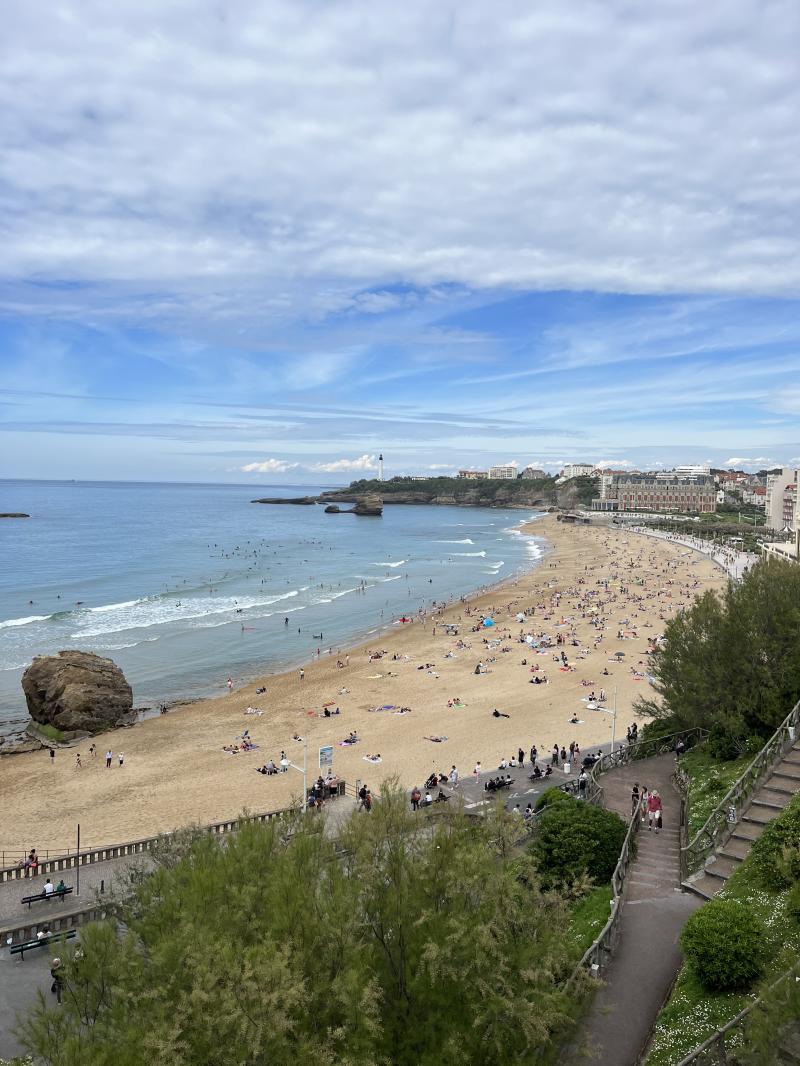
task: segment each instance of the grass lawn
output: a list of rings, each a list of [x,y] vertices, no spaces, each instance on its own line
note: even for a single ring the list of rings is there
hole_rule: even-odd
[[[762,981],[749,993],[707,993],[687,965],[682,967],[670,998],[657,1019],[652,1046],[645,1066],[673,1066],[742,1010],[792,965],[796,962],[800,943],[800,927],[790,918],[786,908],[788,892],[769,892],[762,889],[755,879],[749,863],[745,861],[717,898],[735,899],[747,905],[764,924],[768,963]]]
[[[610,902],[612,898],[612,889],[610,884],[593,889],[572,907],[568,937],[570,947],[574,952],[576,961],[582,957],[602,930],[611,915]]]
[[[711,758],[701,746],[688,752],[681,757],[680,764],[690,778],[688,809],[689,817],[689,840],[699,830],[733,784],[753,759],[753,755],[746,755],[734,760],[726,761]]]

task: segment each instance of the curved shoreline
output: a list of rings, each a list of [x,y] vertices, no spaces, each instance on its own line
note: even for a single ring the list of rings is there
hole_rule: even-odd
[[[238,815],[245,808],[263,810],[285,806],[300,789],[300,775],[254,776],[255,767],[286,750],[291,759],[302,761],[302,747],[292,744],[292,734],[309,737],[309,774],[317,772],[316,746],[334,745],[334,771],[351,782],[361,777],[374,787],[394,773],[406,784],[421,783],[431,768],[446,769],[456,762],[462,775],[470,773],[477,758],[489,770],[519,747],[536,743],[541,753],[577,738],[584,748],[610,739],[610,714],[589,714],[578,727],[566,723],[587,692],[580,683],[618,687],[618,736],[632,718],[630,707],[643,681],[610,657],[618,646],[613,635],[630,604],[616,589],[615,559],[640,557],[648,586],[657,591],[667,564],[685,581],[701,580],[697,593],[724,580],[706,558],[680,558],[680,547],[598,527],[566,526],[549,517],[533,524],[533,535],[545,535],[552,547],[532,568],[446,609],[441,615],[374,635],[342,655],[343,666],[337,669],[335,653],[306,667],[302,681],[298,670],[268,676],[225,696],[175,708],[170,713],[97,738],[99,749],[125,750],[125,767],[106,770],[103,759],[87,760],[81,773],[73,771],[73,752],[60,752],[53,767],[44,751],[4,762],[0,796],[7,817],[0,847],[54,849],[71,839],[78,820],[87,845],[147,836],[193,822],[211,822]],[[536,615],[526,627],[556,633],[558,616],[546,607],[556,586],[563,591],[565,614],[574,615],[567,589],[600,577],[611,575],[612,589],[603,646],[591,652],[594,634],[589,615],[576,615],[574,624],[588,657],[576,660],[576,673],[560,673],[549,652],[538,660],[518,642],[517,611],[533,605]],[[657,612],[667,604],[652,591],[653,599],[636,606],[640,625],[651,625],[653,636],[661,630]],[[260,748],[251,754],[228,755],[221,749],[247,728]],[[529,668],[521,664],[521,655],[542,665],[552,683],[531,688]],[[486,648],[487,633],[499,636],[506,630],[509,654]],[[485,611],[494,613],[496,629],[471,632]],[[635,642],[621,645],[631,658],[642,653],[647,628]],[[339,741],[355,728],[364,740],[354,748],[341,747]],[[342,716],[321,717],[325,701],[341,706]],[[475,676],[475,662],[489,655],[489,675]],[[446,636],[443,622],[459,623],[461,638]],[[382,753],[380,765],[362,761],[365,753]],[[501,707],[511,718],[493,719],[492,707]],[[447,742],[431,744],[426,737],[447,734]],[[249,704],[264,711],[261,716],[243,714]],[[396,715],[392,707],[411,706],[412,714]],[[49,804],[46,819],[40,813],[44,796]],[[386,651],[382,659],[370,659],[369,652]],[[463,705],[447,706],[457,696]],[[390,708],[378,714],[368,708]],[[471,647],[458,648],[458,638]]]

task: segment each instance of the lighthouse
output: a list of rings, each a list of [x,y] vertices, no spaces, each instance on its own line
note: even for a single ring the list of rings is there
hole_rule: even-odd
[[[381,453],[378,458],[379,462],[379,473],[378,480],[382,482],[384,479],[384,458]]]

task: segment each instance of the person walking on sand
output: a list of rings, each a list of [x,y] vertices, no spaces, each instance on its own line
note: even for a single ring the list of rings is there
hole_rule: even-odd
[[[300,668],[299,675],[299,677],[301,682],[303,681],[305,676],[305,672],[304,668]]]
[[[662,800],[657,790],[654,790],[649,794],[647,807],[648,813],[648,830],[652,831],[654,825],[657,834],[662,826]]]
[[[118,758],[119,766],[122,767],[124,763],[124,754],[121,750],[118,754]]]
[[[76,753],[75,769],[76,771],[82,769],[81,757],[80,753]]]
[[[233,682],[232,677],[229,676],[227,679],[227,685],[229,693],[230,695],[232,692],[233,686]]]
[[[106,768],[110,768],[112,763],[113,753],[111,749],[108,749],[105,756],[106,764]]]

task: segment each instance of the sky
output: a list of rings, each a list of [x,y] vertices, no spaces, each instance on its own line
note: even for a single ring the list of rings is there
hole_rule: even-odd
[[[656,6],[627,0],[460,1],[272,0],[114,0],[7,0],[0,44],[0,477],[332,484],[374,474],[382,452],[387,475],[441,473],[508,462],[554,469],[573,461],[647,469],[689,462],[754,469],[800,461],[800,9],[795,0],[668,0]]]

